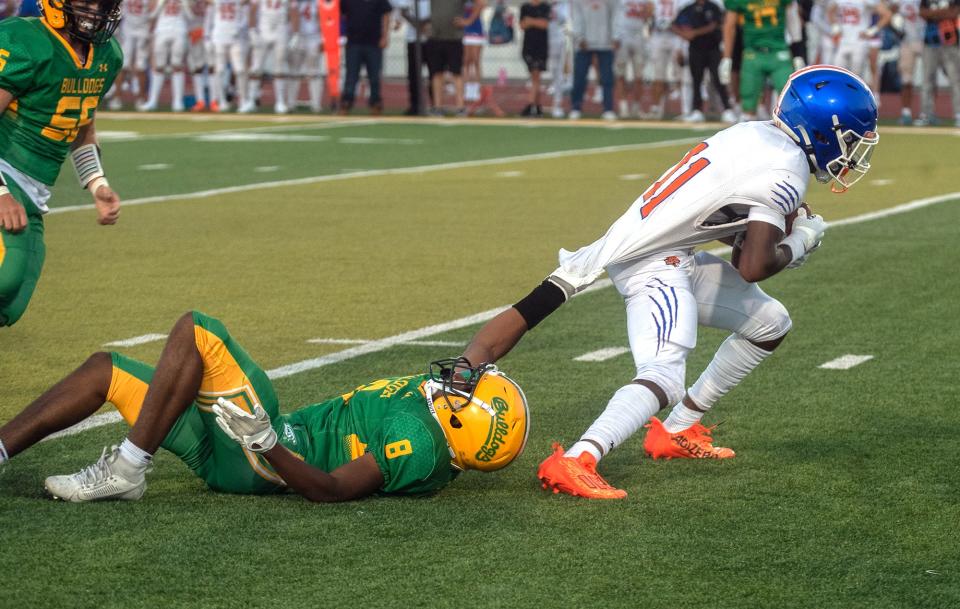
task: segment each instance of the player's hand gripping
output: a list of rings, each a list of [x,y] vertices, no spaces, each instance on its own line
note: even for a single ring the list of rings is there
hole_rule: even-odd
[[[226,435],[253,452],[265,452],[270,450],[277,444],[277,435],[272,427],[270,417],[259,404],[255,406],[253,414],[247,412],[241,409],[229,400],[220,397],[212,409],[216,416],[216,422]]]
[[[22,231],[26,226],[27,222],[27,218],[25,210],[10,194],[0,195],[0,227],[12,233],[17,233]]]
[[[809,255],[820,247],[822,238],[828,225],[822,217],[808,212],[802,205],[797,212],[797,216],[793,222],[791,233],[784,241],[788,244],[793,254],[793,261],[787,265],[787,268],[798,268],[804,263]]]
[[[102,225],[112,225],[116,223],[120,212],[120,199],[116,192],[111,189],[108,185],[104,184],[99,186],[94,194],[94,202],[98,215],[98,223]]]

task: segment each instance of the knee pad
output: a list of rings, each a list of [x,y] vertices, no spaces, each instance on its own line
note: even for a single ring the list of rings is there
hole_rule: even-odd
[[[653,362],[649,364],[638,366],[635,379],[652,382],[659,386],[666,396],[667,404],[675,404],[683,398],[685,391],[685,361],[674,361],[672,362]]]
[[[776,300],[771,298],[755,311],[750,323],[746,327],[739,329],[739,335],[753,342],[764,342],[774,340],[782,337],[788,333],[792,326],[792,322],[789,313],[783,304]]]

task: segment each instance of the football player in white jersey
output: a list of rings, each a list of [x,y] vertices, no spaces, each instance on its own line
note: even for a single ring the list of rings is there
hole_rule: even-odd
[[[680,67],[678,63],[678,53],[681,48],[681,39],[671,30],[671,26],[679,11],[678,6],[681,0],[655,0],[654,5],[653,28],[649,40],[649,47],[646,56],[653,66],[653,85],[652,89],[653,105],[650,111],[645,117],[660,119],[664,117],[665,99],[669,83],[678,83],[680,76]]]
[[[553,102],[552,111],[553,118],[564,118],[563,100],[565,89],[568,89],[568,40],[570,21],[570,9],[567,0],[552,0],[551,5],[551,15],[548,30],[548,66],[551,76],[551,86]]]
[[[640,101],[642,97],[642,71],[647,59],[650,20],[654,12],[654,0],[622,0],[614,24],[614,38],[619,44],[616,50],[614,69],[616,78],[616,96],[619,100],[619,116],[623,118],[640,116]]]
[[[165,81],[167,72],[171,71],[172,95],[171,109],[175,112],[181,112],[185,109],[183,102],[185,82],[184,70],[188,39],[188,16],[190,8],[186,0],[159,0],[151,10],[151,16],[155,21],[152,40],[152,69],[148,100],[141,110],[151,111],[157,108],[160,92]]]
[[[250,6],[248,0],[210,0],[213,10],[211,39],[213,47],[214,61],[214,70],[213,101],[221,112],[229,109],[225,90],[229,84],[228,64],[232,68],[236,83],[236,94],[239,110],[245,112],[253,111],[246,99],[248,88],[247,65],[247,31]]]
[[[294,38],[289,57],[290,75],[291,73],[290,86],[287,91],[287,105],[291,108],[295,108],[302,80],[307,81],[311,112],[319,113],[322,109],[323,79],[322,63],[322,41],[318,13],[318,3],[314,0],[296,0],[297,9],[299,14],[299,32]]]
[[[186,67],[191,77],[191,81],[195,102],[191,110],[197,112],[207,110],[207,105],[205,92],[208,88],[211,62],[208,51],[208,38],[212,20],[207,23],[208,12],[212,18],[213,7],[204,0],[189,0],[190,9],[187,15],[188,43],[186,58]]]
[[[251,15],[251,43],[252,47],[250,71],[250,89],[249,98],[251,102],[260,98],[261,92],[261,80],[268,61],[273,79],[274,97],[274,111],[280,115],[289,112],[286,102],[286,81],[289,77],[288,70],[288,47],[290,39],[291,26],[299,30],[298,13],[295,2],[290,0],[252,0],[253,9]]]
[[[891,7],[895,12],[891,19],[891,25],[898,31],[902,33],[899,49],[898,67],[901,80],[901,114],[900,123],[906,125],[913,124],[912,106],[917,58],[922,55],[924,43],[925,20],[919,16],[920,0],[900,0]]]
[[[118,83],[128,83],[133,97],[146,95],[145,77],[147,68],[150,38],[150,17],[148,7],[148,0],[126,0],[121,6],[123,13],[123,18],[121,24],[120,39],[124,60],[124,67],[118,79]],[[144,104],[142,100],[137,103],[138,107]]]
[[[616,392],[601,415],[566,453],[555,443],[554,453],[541,464],[537,476],[556,492],[598,499],[624,498],[626,493],[609,485],[596,471],[597,462],[649,421],[644,448],[652,457],[730,458],[734,451],[713,446],[710,430],[700,423],[702,415],[772,353],[790,329],[791,319],[785,307],[755,284],[788,267],[797,267],[819,244],[826,225],[820,216],[808,215],[802,204],[810,173],[842,190],[849,187],[869,171],[869,158],[876,142],[877,105],[867,85],[851,72],[831,66],[813,66],[793,73],[779,99],[774,121],[738,123],[700,143],[645,191],[599,240],[574,252],[560,250],[560,267],[526,297],[480,329],[463,354],[469,362],[495,362],[517,343],[523,334],[606,271],[626,302],[628,336],[636,367],[634,379]],[[698,323],[731,331],[700,378],[685,392],[685,361],[696,344]],[[705,252],[694,252],[694,247],[719,239],[734,245],[730,263]],[[675,406],[663,423],[653,415],[670,404]],[[797,212],[791,226],[786,219]]]
[[[831,32],[836,43],[836,50],[831,63],[841,66],[866,79],[870,60],[871,45],[879,49],[879,33],[889,22],[891,15],[890,11],[876,0],[835,0],[828,6],[828,19],[831,24]],[[879,76],[875,67],[871,73],[872,90],[879,94]],[[878,19],[873,19],[876,12]]]

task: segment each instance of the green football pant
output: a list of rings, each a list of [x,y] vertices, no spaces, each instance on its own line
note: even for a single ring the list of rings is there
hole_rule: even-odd
[[[766,81],[769,77],[775,89],[774,96],[779,95],[793,71],[792,59],[789,50],[757,50],[748,48],[744,49],[740,75],[740,98],[743,111],[751,114],[755,112]]]
[[[212,408],[218,397],[223,397],[249,412],[258,404],[270,415],[279,437],[283,439],[283,421],[279,414],[278,401],[271,383],[264,372],[229,334],[221,322],[201,313],[193,312],[196,345],[203,361],[203,376],[195,402],[179,417],[161,445],[178,457],[212,489],[230,493],[259,494],[276,492],[285,489],[283,481],[262,456],[247,449],[226,435],[216,423]],[[138,418],[154,369],[150,366],[117,353],[112,353],[113,371],[107,400],[114,405],[128,423],[132,426]]]
[[[27,211],[27,225],[24,230],[18,233],[12,233],[0,227],[0,288],[0,326],[11,326],[18,321],[26,309],[35,289],[40,276],[45,256],[44,227],[42,215],[24,191],[9,176],[3,175],[11,194]]]

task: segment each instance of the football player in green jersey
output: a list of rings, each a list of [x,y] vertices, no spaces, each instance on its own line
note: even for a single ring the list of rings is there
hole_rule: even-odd
[[[113,404],[132,428],[120,446],[104,450],[100,460],[75,474],[46,478],[45,487],[53,497],[76,502],[109,499],[138,499],[143,495],[153,454],[162,446],[175,454],[214,490],[247,494],[266,494],[291,489],[315,502],[349,501],[376,493],[419,494],[440,490],[463,470],[495,471],[511,463],[524,449],[529,429],[528,404],[519,386],[491,365],[472,366],[464,358],[435,361],[427,374],[382,379],[359,387],[348,393],[282,416],[270,379],[217,320],[194,311],[181,317],[173,327],[156,369],[116,353],[97,353],[0,429],[0,464],[48,436],[92,416],[106,402]]]
[[[776,90],[775,95],[784,87],[790,75],[805,66],[800,48],[788,45],[787,34],[791,42],[799,42],[801,38],[801,22],[796,2],[792,0],[726,0],[725,5],[727,12],[724,19],[723,34],[723,57],[718,69],[720,84],[729,85],[731,78],[733,50],[738,22],[743,24],[743,56],[740,74],[740,99],[744,120],[755,120],[758,102],[768,78]],[[792,58],[792,48],[797,56]]]
[[[94,113],[103,95],[109,90],[123,62],[120,46],[111,36],[120,22],[120,0],[40,0],[41,18],[12,18],[0,22],[0,327],[14,324],[23,314],[37,284],[45,256],[43,216],[52,186],[68,153],[71,157],[81,185],[92,194],[100,224],[115,224],[121,202],[104,177],[94,124]]]

